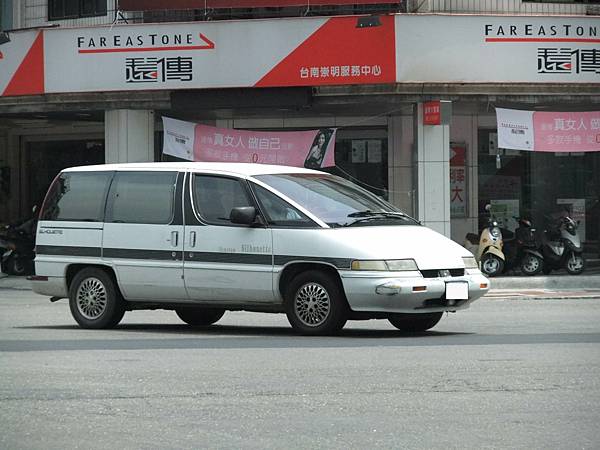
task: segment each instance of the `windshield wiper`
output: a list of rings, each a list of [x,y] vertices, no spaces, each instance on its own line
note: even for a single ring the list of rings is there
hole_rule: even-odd
[[[354,215],[358,213],[353,213],[347,217],[353,217],[357,219],[347,223],[341,224],[341,226],[346,227],[352,226],[356,224],[373,221],[388,220],[399,220],[407,224],[419,224],[409,216],[403,213],[385,212],[364,212],[360,216]]]
[[[361,218],[367,218],[380,216],[387,217],[410,217],[404,213],[400,212],[382,211],[378,211],[366,210],[364,211],[359,211],[352,213],[348,214],[347,217],[354,218],[356,217]]]

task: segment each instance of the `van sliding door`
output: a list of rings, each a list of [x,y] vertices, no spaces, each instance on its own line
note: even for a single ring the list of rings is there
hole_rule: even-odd
[[[183,220],[181,206],[181,196],[184,174],[170,171],[129,171],[116,173],[108,197],[103,243],[103,258],[113,266],[124,295],[128,300],[143,300],[164,301],[183,300],[187,298],[182,278],[183,270]]]

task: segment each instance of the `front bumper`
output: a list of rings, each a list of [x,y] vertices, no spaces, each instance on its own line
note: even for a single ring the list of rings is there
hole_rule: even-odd
[[[353,311],[360,312],[409,313],[454,311],[468,308],[471,303],[488,292],[490,285],[489,280],[478,271],[467,271],[464,276],[437,278],[424,278],[418,271],[412,272],[400,272],[390,273],[345,271],[340,273],[346,296],[350,307]],[[452,282],[466,282],[468,286],[468,298],[463,300],[446,299],[446,284]]]

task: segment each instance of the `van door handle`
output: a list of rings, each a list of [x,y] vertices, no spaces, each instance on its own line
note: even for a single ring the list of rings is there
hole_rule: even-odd
[[[171,243],[173,247],[177,247],[178,245],[178,234],[180,234],[176,231],[172,231],[171,234]]]
[[[196,233],[197,232],[194,231],[190,232],[190,237],[189,244],[190,242],[190,247],[195,247],[196,243]]]

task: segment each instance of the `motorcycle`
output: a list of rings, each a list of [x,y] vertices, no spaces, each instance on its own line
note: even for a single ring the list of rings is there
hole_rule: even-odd
[[[471,233],[467,234],[464,245],[469,250],[475,255],[477,261],[479,261],[481,270],[486,276],[491,277],[497,276],[503,272],[506,258],[503,252],[503,236],[497,221],[491,214],[491,205],[487,204],[485,209],[489,214],[487,226],[483,228],[479,237],[475,234]]]
[[[544,263],[544,258],[542,254],[539,250],[539,241],[537,233],[530,220],[520,217],[514,217],[518,224],[512,239],[505,239],[503,250],[506,258],[505,265],[505,269],[520,267],[521,273],[529,276],[533,276],[542,272]]]
[[[557,219],[548,218],[552,221],[550,227],[543,232],[540,250],[544,258],[543,273],[548,274],[553,270],[558,270],[564,267],[569,274],[574,275],[581,274],[585,268],[585,260],[583,256],[583,248],[580,237],[577,231],[579,224],[568,215],[565,214]]]
[[[35,254],[34,250],[35,244],[35,233],[37,218],[34,217],[27,220],[6,225],[0,233],[0,245],[3,249],[0,261],[0,271],[10,275],[30,275],[34,273],[34,262]]]

